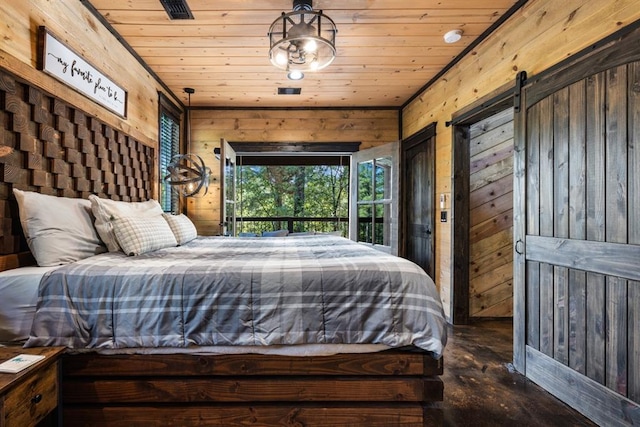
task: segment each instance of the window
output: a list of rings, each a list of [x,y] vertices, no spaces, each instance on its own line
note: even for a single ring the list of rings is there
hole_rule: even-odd
[[[353,169],[351,179],[350,198],[350,238],[359,242],[372,245],[376,249],[398,255],[399,199],[399,177],[397,172],[399,168],[399,143],[392,143],[360,151],[353,154],[352,159]]]
[[[164,212],[168,212],[177,213],[179,208],[179,198],[177,193],[165,182],[164,178],[167,173],[167,168],[173,156],[180,152],[180,113],[178,109],[166,99],[167,98],[160,93],[159,134],[159,166],[160,170],[159,177],[160,184],[159,195],[159,202]]]
[[[348,237],[348,190],[349,168],[348,160],[344,160],[345,164],[323,165],[238,165],[239,178],[238,183],[239,192],[238,231],[256,233],[281,229],[287,229],[291,232],[340,232],[344,237]]]
[[[358,208],[357,221],[357,241],[371,243],[378,245],[390,246],[390,229],[392,196],[391,195],[391,177],[392,163],[390,157],[383,157],[364,162],[358,163],[357,178],[357,191],[358,197],[357,204]]]
[[[237,168],[236,217],[235,226],[232,227],[230,215],[223,216],[222,222],[239,234],[259,234],[265,231],[273,231],[285,229],[292,233],[325,232],[338,232],[346,238],[349,233],[348,211],[349,189],[350,154],[358,149],[360,143],[268,143],[233,142],[229,144],[237,153]],[[221,182],[227,182],[223,174]]]

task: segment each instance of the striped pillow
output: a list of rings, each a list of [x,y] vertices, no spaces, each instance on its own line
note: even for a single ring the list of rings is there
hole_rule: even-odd
[[[197,231],[195,226],[191,220],[184,214],[174,215],[166,213],[162,214],[169,225],[177,241],[177,245],[182,245],[196,238],[197,236]]]
[[[124,253],[130,256],[143,254],[149,252],[168,247],[173,247],[177,245],[176,239],[167,222],[160,214],[156,216],[132,217],[119,217],[113,221],[113,230],[117,240]]]

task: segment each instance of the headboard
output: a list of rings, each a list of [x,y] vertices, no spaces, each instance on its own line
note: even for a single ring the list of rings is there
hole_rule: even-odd
[[[133,201],[143,201],[152,197],[156,163],[154,149],[73,107],[4,70],[0,69],[0,264],[0,271],[34,263],[21,228],[17,203],[12,193],[13,188],[57,196],[86,198],[92,194],[116,200]]]

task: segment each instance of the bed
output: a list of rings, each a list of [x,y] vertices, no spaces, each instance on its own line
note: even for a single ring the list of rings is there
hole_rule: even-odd
[[[329,235],[241,238],[196,236],[192,226],[187,234],[169,225],[179,218],[158,213],[154,204],[105,201],[94,197],[90,201],[70,200],[16,191],[22,212],[29,210],[27,200],[32,197],[33,206],[50,206],[54,203],[71,203],[82,216],[91,202],[94,215],[83,220],[95,223],[98,237],[77,217],[64,233],[73,248],[83,247],[87,250],[76,260],[52,266],[31,267],[27,275],[18,270],[7,276],[30,281],[31,302],[38,293],[25,347],[62,346],[69,348],[63,360],[62,401],[64,426],[173,425],[420,425],[438,423],[441,418],[442,382],[442,353],[446,340],[446,326],[439,297],[431,279],[416,264],[340,237]],[[37,260],[70,256],[70,249],[61,250],[60,236],[35,232],[42,219],[22,221]],[[102,231],[96,204],[123,206],[153,206],[153,212],[126,217],[123,213],[105,212],[111,238]],[[95,246],[112,239],[121,246],[105,250]],[[190,221],[182,215],[178,222],[189,225]],[[39,237],[50,239],[55,243],[38,242]],[[68,212],[60,214],[67,219],[75,214]],[[74,233],[84,235],[82,245]],[[58,212],[71,208],[60,204]]]
[[[321,254],[322,238],[269,238],[247,239],[214,238],[186,240],[181,226],[168,246],[150,250],[147,239],[137,246],[134,238],[127,250],[114,248],[113,236],[99,234],[109,222],[99,222],[90,200],[92,196],[156,210],[153,200],[157,185],[157,152],[152,147],[0,69],[1,127],[6,136],[0,145],[8,149],[0,161],[0,271],[0,303],[0,339],[12,345],[66,345],[68,349],[63,358],[61,383],[62,419],[64,426],[232,426],[236,425],[327,426],[416,426],[441,424],[443,391],[441,350],[446,338],[437,295],[431,279],[418,272],[425,294],[410,301],[401,293],[382,288],[364,294],[363,272],[341,285],[336,300],[323,302],[323,293],[302,278],[332,263],[339,264],[336,247],[355,245],[364,251],[378,278],[397,260],[343,239],[331,240],[329,253]],[[226,309],[226,319],[214,319],[214,312],[192,308],[227,298],[207,289],[201,301],[189,301],[192,291],[158,294],[163,287],[177,290],[178,284],[133,284],[143,295],[161,295],[190,304],[194,313],[184,332],[168,334],[152,327],[166,320],[180,329],[182,312],[156,304],[152,310],[94,305],[74,291],[62,299],[59,292],[73,288],[90,288],[97,300],[116,301],[106,297],[105,280],[114,272],[130,275],[142,263],[156,264],[157,283],[176,277],[159,273],[181,269],[161,265],[184,250],[206,251],[203,247],[218,245],[225,250],[179,262],[186,277],[196,273],[210,277],[239,268],[238,276],[247,286],[250,269],[262,270],[259,276],[278,288],[276,276],[288,279],[294,290],[281,297],[270,290],[268,300],[254,313],[243,298],[262,294],[237,292],[238,310]],[[370,315],[372,300],[384,311],[399,299],[403,305],[422,304],[432,308],[429,315]],[[353,329],[346,311],[352,297],[364,298],[356,311],[368,327]],[[144,336],[121,334],[122,320],[130,319]],[[23,220],[21,203],[39,212],[39,221]],[[288,253],[290,268],[268,271]],[[240,263],[239,252],[268,251]],[[428,317],[434,318],[427,333],[416,326]],[[373,318],[380,317],[392,319],[378,328]],[[90,317],[73,318],[77,303],[78,310]],[[300,315],[302,306],[313,315],[307,318]],[[409,263],[401,262],[400,270],[415,268]],[[408,326],[416,327],[416,334],[401,331]],[[164,219],[169,223],[185,219],[172,216]],[[232,344],[231,334],[245,341]],[[151,298],[138,298],[138,302],[151,304]],[[33,227],[45,226],[41,237]],[[322,327],[334,323],[334,332]],[[74,319],[70,325],[59,319]],[[244,326],[227,330],[227,325]]]

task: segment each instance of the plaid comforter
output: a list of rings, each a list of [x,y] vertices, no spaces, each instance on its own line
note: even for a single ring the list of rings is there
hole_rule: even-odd
[[[439,296],[432,281],[420,267],[407,260],[389,255],[340,237],[328,236],[306,236],[279,238],[247,238],[201,237],[183,246],[164,249],[134,257],[118,253],[102,254],[52,270],[41,280],[38,302],[31,335],[25,346],[66,346],[72,348],[112,349],[117,348],[213,346],[217,345],[256,346],[309,344],[383,344],[393,347],[413,345],[440,356],[446,339],[445,322]]]

